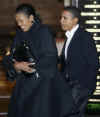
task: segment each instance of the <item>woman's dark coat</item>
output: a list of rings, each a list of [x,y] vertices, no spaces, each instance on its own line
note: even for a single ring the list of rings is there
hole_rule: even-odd
[[[5,56],[4,60],[4,64],[6,67],[8,80],[16,80],[16,84],[12,93],[11,100],[9,106],[8,117],[63,117],[68,114],[72,108],[72,103],[74,102],[68,102],[67,99],[72,98],[71,93],[68,86],[61,77],[58,77],[57,64],[57,52],[54,40],[50,31],[45,25],[33,25],[31,29],[27,32],[25,32],[17,31],[11,51],[11,55],[7,56]],[[15,49],[17,44],[18,46],[23,40],[27,40],[29,43],[31,50],[32,53],[35,59],[37,72],[38,72],[40,77],[37,80],[34,75],[32,76],[25,75],[24,73],[16,73],[16,71],[15,71],[12,63],[14,47]],[[12,73],[11,77],[8,75]]]

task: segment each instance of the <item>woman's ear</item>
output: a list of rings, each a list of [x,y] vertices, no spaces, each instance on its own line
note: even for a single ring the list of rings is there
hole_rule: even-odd
[[[34,21],[34,16],[32,15],[30,15],[29,19],[33,24],[35,20]]]

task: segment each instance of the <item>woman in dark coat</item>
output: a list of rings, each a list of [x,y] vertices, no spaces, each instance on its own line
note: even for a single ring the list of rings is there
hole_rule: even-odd
[[[12,81],[16,80],[16,84],[12,93],[11,99],[8,110],[8,117],[63,117],[66,113],[70,111],[72,102],[66,104],[67,98],[71,98],[71,94],[70,92],[67,96],[68,87],[69,88],[59,76],[58,78],[57,63],[57,52],[54,40],[50,30],[45,25],[41,24],[39,19],[36,14],[35,11],[31,5],[27,4],[21,4],[16,10],[16,21],[20,29],[17,30],[11,50],[10,55],[4,57],[4,64],[7,71],[7,76],[8,80],[12,80]],[[23,42],[26,42],[28,49],[32,55],[32,60],[34,61],[28,62],[30,61],[25,61],[23,57],[21,59],[21,54],[22,56],[26,56],[24,50],[22,52],[21,48],[25,43]]]

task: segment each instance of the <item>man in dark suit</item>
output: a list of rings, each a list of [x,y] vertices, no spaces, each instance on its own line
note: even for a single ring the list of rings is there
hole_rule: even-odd
[[[98,66],[98,60],[96,48],[94,41],[91,34],[80,28],[79,22],[80,20],[80,10],[75,7],[65,7],[63,11],[62,11],[60,23],[62,28],[65,32],[65,35],[67,39],[63,48],[61,56],[62,66],[61,70],[64,77],[69,84],[71,88],[73,100],[69,100],[69,102],[73,101],[74,100],[73,108],[70,116],[68,117],[83,117],[84,115],[86,105],[89,98],[93,93],[96,87],[96,77]]]

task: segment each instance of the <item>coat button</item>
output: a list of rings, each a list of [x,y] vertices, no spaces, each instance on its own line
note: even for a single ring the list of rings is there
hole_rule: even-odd
[[[69,76],[70,75],[66,74],[66,80],[69,80]]]

